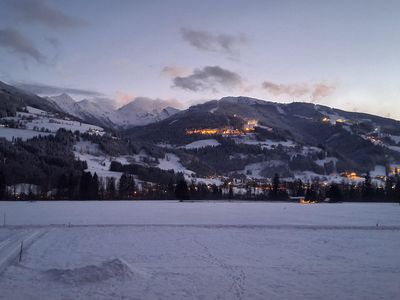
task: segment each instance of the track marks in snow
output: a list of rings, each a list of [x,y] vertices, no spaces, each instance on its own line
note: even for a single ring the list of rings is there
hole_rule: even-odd
[[[235,299],[239,299],[239,300],[243,299],[243,295],[245,291],[245,283],[246,275],[243,269],[239,266],[230,265],[226,263],[220,258],[212,254],[212,253],[207,245],[202,243],[196,238],[194,238],[194,242],[198,245],[201,250],[202,248],[202,253],[201,258],[205,261],[218,268],[223,269],[226,276],[228,278],[231,280],[231,284],[228,290],[233,293]]]
[[[24,230],[13,233],[8,236],[0,242],[0,272],[7,268],[7,267],[19,254],[22,241],[23,243],[23,250],[25,250],[34,242],[44,234],[48,229],[34,229],[32,230]]]

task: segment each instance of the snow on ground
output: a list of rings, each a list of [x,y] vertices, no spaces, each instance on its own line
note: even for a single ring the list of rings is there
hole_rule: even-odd
[[[240,171],[239,173],[246,175],[251,178],[256,178],[258,179],[265,178],[265,176],[262,176],[261,172],[267,167],[270,167],[282,165],[283,163],[282,161],[273,160],[269,161],[261,162],[249,164],[245,166],[244,170]]]
[[[396,204],[335,204],[303,205],[291,203],[235,203],[219,202],[192,203],[131,201],[111,202],[0,202],[0,212],[6,212],[8,224],[25,225],[20,227],[4,227],[0,229],[0,248],[17,249],[22,238],[35,235],[39,236],[29,248],[24,249],[21,263],[14,259],[0,275],[0,299],[372,299],[397,299],[400,292],[399,280],[400,258],[398,251],[400,247],[400,206]],[[69,224],[73,226],[53,226],[31,227],[26,225]]]
[[[318,160],[315,161],[316,164],[322,167],[324,167],[325,164],[333,162],[333,163],[335,167],[338,160],[336,157],[326,157],[326,158]]]
[[[182,172],[185,176],[190,176],[195,173],[194,172],[187,169],[181,164],[179,157],[172,153],[166,153],[164,158],[163,159],[159,159],[159,163],[157,167],[163,170],[174,170],[175,173]]]
[[[26,108],[28,112],[29,113],[35,115],[45,115],[49,114],[45,111],[29,106],[26,107]]]
[[[210,146],[211,147],[219,146],[220,144],[217,140],[213,139],[206,139],[204,140],[199,140],[191,143],[184,146],[185,149],[197,149],[206,147]]]
[[[382,165],[376,165],[374,169],[370,173],[370,175],[372,178],[382,176],[386,176],[386,167]]]
[[[387,146],[388,148],[394,151],[400,152],[400,146]]]
[[[293,203],[248,202],[244,201],[231,203],[219,201],[181,203],[176,201],[142,201],[50,201],[24,202],[0,201],[0,222],[5,212],[8,225],[64,225],[70,223],[74,225],[110,225],[114,224],[121,225],[226,225],[301,226],[345,226],[349,227],[364,226],[375,226],[377,222],[383,226],[400,226],[400,208],[399,204],[359,203],[352,203],[301,205]]]
[[[99,149],[99,145],[91,142],[92,141],[81,140],[74,145],[74,151],[80,152],[81,153],[85,153],[95,155],[99,155],[103,154],[101,150]]]
[[[165,148],[173,149],[177,147],[168,143],[162,142],[161,142],[156,144],[158,147]]]
[[[305,155],[316,154],[321,152],[323,151],[319,148],[314,146],[303,146],[302,149],[302,154]]]
[[[390,135],[389,134],[389,138],[393,140],[396,144],[400,144],[400,136]]]
[[[283,115],[286,115],[286,113],[282,106],[278,105],[277,104],[276,108],[279,113]]]
[[[34,137],[51,135],[48,133],[38,131],[22,129],[9,128],[5,128],[3,127],[1,128],[0,129],[0,137],[4,137],[6,140],[11,141],[14,139],[19,138],[25,141]]]
[[[85,170],[92,173],[92,175],[95,173],[100,177],[104,178],[111,177],[115,178],[117,180],[121,177],[122,173],[118,172],[109,171],[111,162],[116,159],[106,155],[99,149],[97,144],[92,143],[89,141],[78,141],[74,146],[74,154],[76,158],[82,161],[86,161],[88,168]],[[120,162],[121,161],[127,158],[121,158]]]
[[[289,140],[285,141],[276,141],[270,140],[260,141],[256,140],[254,135],[250,134],[247,135],[233,138],[233,140],[237,143],[241,143],[251,145],[258,145],[262,147],[264,149],[272,149],[277,147],[280,145],[286,148],[292,148],[296,146],[296,142],[295,144],[294,142]]]
[[[89,132],[100,135],[105,133],[101,127],[67,119],[63,119],[57,118],[52,114],[39,109],[27,106],[28,113],[24,112],[17,112],[17,117],[6,117],[2,119],[18,121],[25,125],[26,129],[17,129],[0,127],[0,137],[4,137],[11,142],[13,137],[20,138],[24,141],[39,135],[43,136],[56,133],[58,129],[62,128],[73,131],[78,131],[82,133]]]
[[[39,129],[44,128],[52,132],[56,132],[59,128],[64,128],[73,132],[78,131],[82,133],[90,131],[95,131],[99,134],[104,134],[104,130],[100,127],[97,126],[70,120],[66,120],[55,118],[39,117],[27,122],[26,125],[27,129],[32,129],[37,128]]]
[[[172,170],[176,173],[182,172],[184,176],[187,181],[192,181],[196,183],[203,183],[212,185],[213,184],[220,185],[222,184],[222,180],[218,178],[207,178],[195,177],[195,172],[192,171],[187,169],[182,165],[178,156],[172,153],[166,153],[164,158],[163,159],[159,159],[159,163],[157,167],[163,170]]]

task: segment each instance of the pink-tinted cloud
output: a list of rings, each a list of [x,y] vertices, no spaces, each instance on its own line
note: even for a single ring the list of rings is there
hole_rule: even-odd
[[[125,105],[130,102],[134,99],[134,96],[130,94],[126,93],[122,91],[118,91],[117,90],[115,99],[118,106],[121,106]]]
[[[169,66],[165,66],[161,71],[161,75],[172,78],[184,76],[188,75],[189,71],[186,69],[182,67],[174,65],[167,65]]]

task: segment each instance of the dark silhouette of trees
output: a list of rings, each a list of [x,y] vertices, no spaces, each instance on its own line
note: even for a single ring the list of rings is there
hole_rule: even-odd
[[[116,192],[115,178],[111,177],[108,177],[106,180],[106,199],[112,200],[116,198]]]
[[[326,197],[328,197],[329,198],[331,202],[338,202],[343,200],[342,192],[340,189],[338,184],[334,183],[332,183],[329,187],[328,191],[326,193]]]
[[[6,179],[2,170],[0,170],[0,200],[1,200],[5,199],[6,195]]]
[[[185,180],[184,179],[180,179],[175,188],[175,197],[180,200],[188,200],[189,198],[189,193],[187,184]]]
[[[90,172],[82,172],[81,179],[80,178],[79,198],[83,200],[93,200],[98,199],[99,184],[98,177],[96,173],[92,176]]]
[[[120,178],[118,186],[119,198],[122,199],[132,199],[134,196],[135,188],[135,184],[133,176],[129,174],[125,173],[123,173]]]
[[[372,183],[372,182],[369,171],[368,173],[367,171],[365,178],[365,180],[362,187],[362,200],[365,201],[373,201],[374,193],[374,189]]]

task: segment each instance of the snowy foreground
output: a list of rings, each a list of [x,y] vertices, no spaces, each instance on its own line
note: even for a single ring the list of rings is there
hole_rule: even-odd
[[[126,202],[32,202],[24,203],[0,202],[1,226],[5,220],[6,226],[0,227],[0,299],[400,299],[400,206],[395,204],[333,204],[305,205],[282,203],[228,203]],[[22,239],[25,246],[21,262],[16,258]]]

